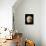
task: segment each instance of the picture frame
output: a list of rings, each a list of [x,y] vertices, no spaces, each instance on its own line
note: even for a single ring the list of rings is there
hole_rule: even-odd
[[[34,14],[25,14],[25,24],[29,24],[27,25],[31,24],[34,24]]]

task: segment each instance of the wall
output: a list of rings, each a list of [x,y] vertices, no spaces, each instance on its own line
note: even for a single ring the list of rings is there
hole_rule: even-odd
[[[42,0],[41,3],[41,36],[42,46],[46,46],[46,0]]]
[[[37,46],[41,46],[41,33],[40,35],[41,29],[41,1],[39,0],[22,0],[24,1],[20,3],[22,4],[18,5],[17,9],[16,7],[14,7],[13,11],[14,13],[14,15],[15,19],[14,17],[15,21],[15,28],[19,31],[17,32],[22,32],[23,33],[23,37],[29,39],[34,40],[34,41],[36,45]],[[32,25],[26,25],[25,22],[25,14],[32,14],[33,12],[34,16],[34,24]],[[15,6],[17,5],[13,5]]]

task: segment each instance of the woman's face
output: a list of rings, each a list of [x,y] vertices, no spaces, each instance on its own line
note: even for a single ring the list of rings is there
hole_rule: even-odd
[[[30,23],[32,22],[32,17],[31,16],[27,16],[27,22]]]

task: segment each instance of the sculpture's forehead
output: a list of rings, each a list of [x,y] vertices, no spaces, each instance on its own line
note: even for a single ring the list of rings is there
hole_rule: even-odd
[[[31,16],[27,16],[27,19],[32,19],[32,17]]]

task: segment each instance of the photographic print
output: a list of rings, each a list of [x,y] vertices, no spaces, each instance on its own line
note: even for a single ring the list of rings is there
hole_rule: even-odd
[[[33,15],[34,14],[25,14],[25,24],[33,24],[33,17],[34,19]]]

